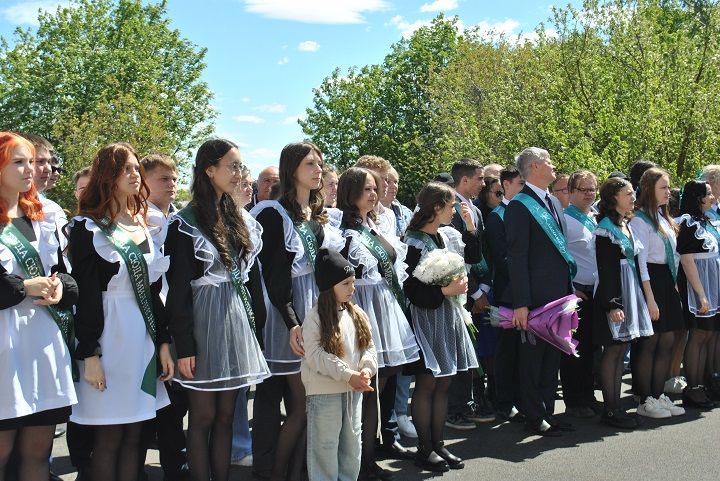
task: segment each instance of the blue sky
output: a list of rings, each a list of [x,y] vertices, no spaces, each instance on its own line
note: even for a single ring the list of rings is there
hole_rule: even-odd
[[[256,175],[263,166],[276,164],[283,145],[304,138],[297,120],[312,103],[312,90],[336,67],[343,69],[381,62],[393,43],[425,24],[442,11],[448,16],[457,15],[465,27],[480,25],[482,29],[500,31],[508,35],[532,35],[534,27],[550,15],[552,0],[509,0],[502,2],[478,0],[204,0],[169,0],[168,10],[173,26],[196,45],[207,48],[205,79],[216,96],[212,104],[217,111],[216,133],[238,143],[244,160]],[[0,35],[12,42],[12,32],[16,27],[31,28],[36,24],[38,7],[52,11],[68,1],[48,0],[0,0]]]

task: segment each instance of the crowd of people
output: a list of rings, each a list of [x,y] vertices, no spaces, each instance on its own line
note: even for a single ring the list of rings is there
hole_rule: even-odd
[[[56,426],[67,423],[67,443],[79,480],[141,481],[147,448],[156,442],[166,480],[227,481],[231,465],[251,466],[254,475],[271,480],[391,480],[395,475],[376,464],[383,457],[412,460],[420,469],[440,473],[465,466],[444,444],[444,429],[472,430],[482,421],[520,422],[530,434],[556,437],[575,429],[568,419],[594,417],[616,429],[635,430],[642,417],[662,419],[685,414],[685,408],[713,409],[720,397],[720,212],[714,196],[720,193],[720,165],[706,166],[699,178],[673,190],[670,174],[650,161],[636,161],[628,175],[616,171],[602,182],[586,169],[558,175],[546,149],[527,147],[506,167],[462,158],[419,189],[414,210],[396,200],[400,177],[387,159],[367,154],[342,173],[327,165],[319,148],[309,142],[291,143],[282,150],[278,165],[266,167],[254,182],[236,145],[225,139],[208,139],[196,152],[189,203],[176,207],[177,171],[173,159],[157,153],[142,157],[126,142],[100,148],[90,165],[73,176],[77,206],[60,206],[45,195],[63,172],[50,142],[37,135],[1,132],[0,147],[0,480],[46,481]],[[567,296],[578,296],[579,315],[574,354],[565,354],[529,329],[535,310]],[[428,281],[428,271],[442,258],[460,260],[460,272],[443,281]],[[636,413],[620,400],[624,372],[631,371]],[[491,323],[491,308],[511,309],[511,329]],[[559,379],[567,416],[555,415]],[[247,406],[250,387],[255,387],[252,420]],[[417,439],[417,447],[405,447],[400,440]],[[667,395],[681,394],[680,405]]]

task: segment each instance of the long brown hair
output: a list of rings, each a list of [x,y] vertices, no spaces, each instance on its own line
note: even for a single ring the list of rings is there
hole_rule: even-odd
[[[0,170],[4,169],[10,162],[15,149],[19,146],[24,146],[29,150],[33,158],[35,157],[35,149],[32,143],[25,138],[9,132],[0,132]],[[18,204],[25,216],[32,220],[42,220],[44,216],[41,203],[38,198],[35,186],[32,183],[30,189],[26,192],[21,192],[19,195]],[[8,208],[4,200],[0,198],[0,224],[8,224],[10,220],[7,212]]]
[[[193,169],[192,198],[191,203],[197,215],[198,226],[205,234],[210,236],[213,244],[217,249],[224,266],[230,270],[232,266],[231,250],[242,253],[244,258],[252,248],[248,229],[231,195],[224,192],[218,202],[216,191],[206,171],[211,166],[216,166],[223,157],[233,148],[237,148],[235,144],[225,139],[210,139],[203,143],[197,151],[195,162]]]
[[[670,176],[666,171],[658,167],[654,167],[645,171],[642,176],[639,183],[639,197],[636,203],[636,207],[644,211],[650,218],[656,231],[662,236],[665,236],[664,231],[660,228],[658,216],[658,209],[660,209],[661,215],[669,224],[677,234],[678,228],[676,224],[669,213],[669,205],[658,206],[655,191],[656,184],[665,176],[670,182]]]
[[[417,210],[414,214],[406,230],[419,230],[434,219],[436,214],[436,210],[444,208],[450,202],[454,200],[455,196],[454,190],[445,184],[437,182],[430,182],[421,189],[417,196]]]
[[[349,227],[355,227],[363,223],[356,204],[364,192],[365,183],[368,176],[372,176],[375,181],[378,191],[383,183],[378,174],[373,171],[364,168],[356,167],[351,167],[344,172],[339,178],[337,192],[337,208],[343,212],[342,225]],[[373,209],[368,215],[373,221],[376,221],[376,214]],[[379,201],[379,191],[378,193],[378,203]]]
[[[121,142],[107,145],[99,150],[93,159],[90,172],[90,181],[80,196],[78,203],[78,211],[80,215],[89,217],[98,222],[108,214],[112,223],[123,208],[129,209],[133,215],[141,214],[145,219],[147,210],[147,199],[149,195],[149,189],[145,181],[145,172],[141,163],[139,168],[140,176],[140,188],[139,193],[128,198],[126,206],[122,206],[114,196],[117,189],[117,179],[122,175],[124,166],[132,154],[139,162],[139,158],[134,148],[128,143]]]
[[[292,143],[285,146],[281,152],[279,163],[280,193],[280,200],[286,207],[290,216],[295,223],[300,223],[305,220],[302,210],[297,200],[297,193],[294,175],[298,167],[304,158],[313,150],[322,160],[322,153],[316,145],[308,141]],[[324,205],[324,198],[322,192],[322,180],[319,188],[310,191],[309,205],[311,210],[311,219],[323,224],[327,223],[327,216]]]
[[[335,298],[334,291],[332,288],[325,291],[321,291],[318,297],[317,306],[320,323],[320,345],[323,350],[338,357],[344,356],[344,349],[342,336],[339,325],[338,304]],[[358,349],[364,350],[369,346],[372,339],[370,328],[369,321],[365,313],[351,302],[342,303],[342,307],[347,310],[353,320],[356,332],[357,344]]]
[[[617,202],[616,196],[622,189],[633,186],[629,181],[619,178],[608,178],[600,188],[600,200],[598,206],[599,212],[597,218],[598,222],[605,217],[609,217],[614,224],[620,226],[623,219],[623,216],[616,210]]]

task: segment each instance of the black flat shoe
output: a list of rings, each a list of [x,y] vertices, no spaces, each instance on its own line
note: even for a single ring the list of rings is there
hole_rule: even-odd
[[[548,429],[542,429],[542,425],[526,425],[525,430],[533,434],[545,437],[561,437],[562,433],[560,429],[555,426],[549,425]]]
[[[565,432],[573,432],[576,430],[571,423],[561,420],[555,416],[551,416],[547,422],[553,427],[554,427],[560,431]]]
[[[689,407],[704,410],[709,410],[715,408],[716,404],[708,398],[702,386],[697,386],[692,388],[687,387],[683,390],[682,397],[682,402],[684,407]]]
[[[454,455],[447,450],[444,445],[444,441],[434,446],[434,452],[439,456],[446,461],[450,469],[463,469],[465,465],[463,461],[460,457]]]
[[[391,472],[382,468],[375,463],[370,464],[362,466],[360,473],[358,477],[358,481],[393,481],[396,479],[394,474]]]
[[[383,444],[376,449],[376,454],[379,458],[384,459],[411,460],[415,458],[416,452],[402,445],[397,441],[395,441],[391,444]]]
[[[621,410],[617,409],[604,412],[601,417],[601,422],[612,427],[629,430],[635,430],[638,426],[637,421]]]
[[[414,464],[424,470],[439,473],[447,472],[450,468],[446,460],[441,457],[433,451],[426,453],[418,453],[415,457]]]

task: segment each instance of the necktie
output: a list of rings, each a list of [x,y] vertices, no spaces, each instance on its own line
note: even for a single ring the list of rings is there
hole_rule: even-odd
[[[550,197],[549,194],[546,194],[545,199],[551,213],[558,224],[559,226],[559,219]]]

